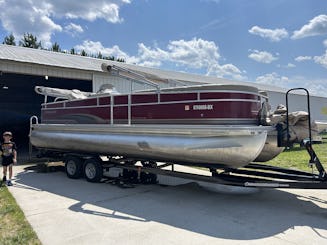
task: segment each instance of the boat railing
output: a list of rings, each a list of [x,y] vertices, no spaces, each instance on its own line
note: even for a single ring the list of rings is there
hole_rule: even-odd
[[[129,94],[128,97],[128,125],[131,125],[131,103],[132,105],[131,98],[131,94]]]
[[[29,136],[30,139],[32,131],[32,127],[35,123],[36,124],[40,123],[38,121],[38,117],[34,115],[31,117],[30,118]],[[29,142],[29,160],[31,160],[32,156],[33,147],[30,141]]]
[[[146,104],[151,105],[149,104],[174,103],[182,102],[185,103],[197,103],[202,102],[209,103],[217,99],[210,98],[206,99],[201,97],[201,93],[213,92],[217,91],[212,91],[202,90],[200,91],[190,90],[188,91],[150,91],[143,93],[110,94],[99,95],[96,97],[89,97],[85,99],[81,99],[86,101],[93,100],[93,102],[87,102],[83,105],[78,105],[74,106],[69,104],[76,101],[80,101],[80,99],[75,99],[71,100],[58,97],[52,102],[47,101],[42,104],[42,109],[45,110],[70,109],[83,107],[84,108],[99,106],[108,106],[109,112],[109,119],[108,123],[111,125],[115,125],[115,113],[114,113],[116,106],[124,106],[126,110],[126,119],[125,123],[131,126],[132,122],[132,114],[133,106],[138,105]],[[253,101],[251,102],[257,101],[261,103],[265,98],[262,94],[249,92],[248,94],[256,95],[258,97],[248,98],[224,98],[218,99],[224,101],[242,101],[246,102]],[[182,93],[180,94],[190,93],[195,95],[191,98],[183,100],[179,100],[167,101],[163,96],[170,93],[177,94]],[[134,102],[134,96],[143,95],[147,94],[153,94],[157,97],[149,102]],[[237,90],[216,90],[222,93],[226,92],[245,93]],[[117,102],[119,103],[115,103],[117,95],[119,97],[124,97],[125,103]],[[103,102],[101,102],[101,98],[109,98],[108,103],[103,104]]]
[[[68,100],[66,98],[62,97],[56,97],[54,100],[54,102],[58,102],[60,100]]]
[[[114,113],[113,107],[114,105],[113,100],[113,96],[111,93],[110,98],[110,124],[113,125],[114,123],[113,119],[114,121],[113,114],[114,114],[113,111]]]
[[[118,76],[126,79],[131,80],[134,82],[148,85],[155,88],[157,92],[158,96],[158,103],[160,103],[160,86],[156,83],[147,78],[143,75],[139,73],[132,71],[129,69],[121,67],[114,65],[108,65],[104,63],[103,65],[102,63],[102,69],[107,71],[112,75]],[[129,95],[128,93],[128,125],[131,125],[131,112],[132,100],[131,96],[133,91],[132,86],[132,82],[131,84],[131,90]],[[111,114],[110,123],[112,126],[114,123],[113,113],[113,109],[114,103],[113,96],[111,94],[110,106],[110,110]]]
[[[257,96],[252,98],[226,98],[220,99],[226,101],[257,101],[261,102],[267,100],[267,95],[261,92],[234,90],[226,89],[218,90],[214,90],[202,88],[201,90],[194,89],[187,90],[183,89],[177,90],[165,90],[155,89],[157,90],[136,91],[124,94],[116,94],[112,93],[108,94],[99,94],[96,96],[91,96],[82,100],[96,100],[96,102],[91,102],[88,104],[82,106],[86,108],[89,107],[99,106],[103,106],[104,104],[100,102],[101,98],[108,97],[110,98],[110,102],[106,105],[109,107],[110,113],[108,124],[113,125],[115,124],[115,120],[114,116],[115,106],[125,106],[127,111],[126,124],[131,125],[132,123],[132,110],[134,105],[139,105],[143,103],[133,103],[134,96],[150,94],[156,95],[156,99],[151,102],[146,103],[149,104],[172,103],[172,102],[166,100],[162,97],[167,94],[181,94],[190,93],[195,95],[192,98],[183,100],[184,103],[209,102],[216,99],[204,99],[200,96],[204,93],[220,92],[221,93],[244,93],[252,95]],[[81,99],[66,99],[62,97],[58,97],[52,102],[47,101],[47,95],[44,95],[46,99],[42,106],[43,109],[56,109],[77,108],[81,106],[72,106],[68,104]],[[126,103],[115,103],[116,96],[121,96],[125,97]]]

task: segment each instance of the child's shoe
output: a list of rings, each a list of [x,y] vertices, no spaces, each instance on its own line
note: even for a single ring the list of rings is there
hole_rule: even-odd
[[[6,182],[7,178],[6,180],[6,176],[3,176],[3,177],[2,181],[5,182]]]
[[[9,179],[7,182],[7,186],[12,186],[13,185],[11,181]]]

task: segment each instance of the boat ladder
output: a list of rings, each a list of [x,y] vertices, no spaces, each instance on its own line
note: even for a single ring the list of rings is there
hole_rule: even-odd
[[[39,122],[38,117],[34,115],[30,117],[30,124],[29,135],[29,139],[30,139],[32,131],[33,126],[34,124],[38,124]],[[29,141],[29,160],[33,159],[32,158],[32,155],[33,147],[30,140]]]

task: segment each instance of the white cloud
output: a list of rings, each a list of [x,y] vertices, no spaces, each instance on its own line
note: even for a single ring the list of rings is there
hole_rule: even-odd
[[[327,50],[324,52],[326,53],[321,56],[314,56],[314,58],[313,58],[315,62],[316,63],[321,65],[325,68],[327,69]]]
[[[138,43],[138,52],[137,56],[132,56],[127,58],[127,62],[142,65],[150,66],[154,66],[158,67],[162,65],[162,62],[170,62],[179,65],[197,69],[209,67],[211,64],[215,64],[220,57],[218,47],[214,42],[201,39],[192,38],[194,39],[188,41],[182,40],[170,41],[165,50],[157,47],[149,47],[142,43]]]
[[[295,58],[295,61],[300,62],[311,60],[313,58],[310,56],[299,56]]]
[[[286,38],[288,37],[288,33],[286,29],[282,28],[283,29],[268,29],[262,28],[258,26],[253,26],[248,32],[254,35],[257,35],[263,38],[266,38],[273,42],[277,42],[284,38]]]
[[[280,87],[288,87],[289,78],[285,76],[281,76],[278,74],[274,72],[272,73],[270,73],[257,77],[256,80],[257,83],[266,84],[272,85]]]
[[[56,0],[47,0],[51,3],[52,11],[57,15],[61,15],[67,18],[72,19],[84,19],[89,21],[93,21],[97,19],[103,19],[108,22],[115,23],[121,22],[122,20],[119,15],[119,4],[114,2],[123,2],[121,1],[105,1],[101,0],[85,1],[82,2],[78,1]],[[124,4],[129,2],[123,1]]]
[[[38,37],[42,41],[43,45],[48,46],[51,44],[51,36],[54,32],[58,31],[62,31],[62,27],[54,22],[50,17],[48,12],[47,12],[45,4],[40,4],[33,6],[28,1],[10,0],[3,0],[0,4],[0,19],[3,27],[9,32],[13,33],[17,37],[22,37],[24,33],[28,32],[32,33]]]
[[[327,15],[319,15],[310,20],[308,24],[305,25],[299,30],[294,31],[292,37],[290,38],[295,39],[299,39],[311,36],[323,35],[327,33]]]
[[[242,75],[242,73],[236,66],[232,64],[228,64],[220,65],[218,63],[211,65],[208,69],[208,71],[206,75],[221,77],[228,77],[237,80],[246,80],[247,78],[246,76]]]
[[[97,55],[100,51],[102,55],[107,56],[113,56],[116,58],[120,58],[127,59],[125,58],[129,56],[124,52],[116,45],[110,48],[106,48],[103,46],[101,42],[97,42],[86,40],[83,43],[74,47],[77,51],[77,52],[81,52],[83,50],[88,54],[90,54]]]
[[[288,63],[287,65],[279,65],[281,64],[275,65],[279,68],[287,68],[285,69],[295,68],[296,66],[296,65],[292,63]]]
[[[320,56],[314,56],[313,58],[314,62],[322,66],[327,69],[327,49],[326,49],[324,54],[323,54]],[[327,48],[327,39],[323,41],[323,45]],[[327,26],[327,23],[326,24]]]
[[[69,24],[64,27],[65,31],[69,33],[73,36],[74,36],[79,33],[83,33],[84,32],[83,28],[79,25],[72,23]]]
[[[148,47],[142,43],[138,43],[138,54],[139,55],[130,57],[125,60],[129,63],[137,64],[143,66],[155,67],[159,67],[162,65],[162,61],[165,61],[170,60],[169,53],[159,48],[152,48]]]
[[[245,78],[240,70],[234,64],[225,64],[221,65],[219,62],[220,57],[219,48],[214,42],[201,39],[194,38],[191,40],[184,40],[170,41],[166,50],[158,48],[153,48],[147,47],[143,44],[139,44],[138,57],[130,57],[128,60],[141,65],[161,66],[162,62],[167,62],[193,69],[207,69],[207,75],[232,78],[240,80],[244,80]]]
[[[270,53],[266,51],[253,50],[249,50],[252,52],[248,57],[260,63],[263,63],[268,64],[276,60],[278,60],[278,57],[274,56]]]
[[[195,38],[189,41],[180,40],[176,41],[171,41],[168,46],[168,50],[171,61],[176,61],[182,64],[187,64],[194,68],[206,67],[213,63],[217,62],[220,57],[218,46],[212,41],[208,41],[201,39],[195,39]]]
[[[47,47],[51,46],[51,36],[56,32],[61,32],[64,28],[56,22],[55,19],[83,19],[89,21],[93,21],[97,19],[102,19],[112,23],[119,23],[124,20],[119,16],[120,5],[131,3],[129,0],[112,0],[106,1],[102,0],[84,1],[51,0],[42,0],[44,1],[34,0],[25,1],[17,0],[0,0],[0,20],[4,29],[13,34],[20,39],[25,32],[34,34],[42,41],[43,45]],[[75,25],[75,31],[78,30]]]
[[[137,57],[130,57],[135,63],[139,64],[143,64],[143,62],[150,62],[156,61],[156,64],[159,64],[158,61],[163,62],[172,62],[179,65],[184,65],[193,68],[201,68],[208,67],[212,64],[216,64],[220,56],[218,46],[214,42],[201,39],[192,38],[194,39],[188,41],[182,40],[170,41],[167,46],[166,50],[161,49],[157,47],[153,48],[145,46],[143,43],[139,43],[138,53]]]
[[[327,39],[323,41],[323,45],[326,47],[327,47]]]
[[[297,66],[292,63],[288,63],[286,66],[286,68],[293,68]]]
[[[164,63],[174,64],[188,69],[189,68],[197,70],[205,70],[207,75],[211,75],[236,79],[240,80],[244,80],[243,72],[234,65],[232,64],[219,64],[220,55],[218,46],[214,42],[201,39],[194,38],[191,40],[180,40],[170,41],[165,49],[157,47],[149,47],[142,43],[138,43],[138,52],[136,56],[130,56],[124,52],[117,46],[110,48],[106,48],[99,42],[89,41],[85,41],[81,44],[74,47],[79,51],[84,50],[88,53],[95,54],[99,52],[107,56],[114,56],[117,58],[124,58],[126,62],[143,66],[154,67],[159,67]]]

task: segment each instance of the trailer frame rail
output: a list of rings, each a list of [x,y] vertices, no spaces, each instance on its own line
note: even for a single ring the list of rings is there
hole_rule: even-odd
[[[241,169],[232,169],[220,172],[216,169],[211,169],[211,175],[194,174],[185,172],[175,171],[173,163],[165,163],[156,167],[150,167],[127,165],[122,161],[110,160],[109,165],[105,164],[104,166],[116,167],[133,171],[150,173],[152,174],[168,176],[212,183],[235,186],[244,187],[276,188],[287,188],[310,189],[327,189],[327,178],[322,179],[319,175],[297,170],[288,169],[267,165],[252,163]],[[171,170],[163,169],[163,168],[171,165]]]

